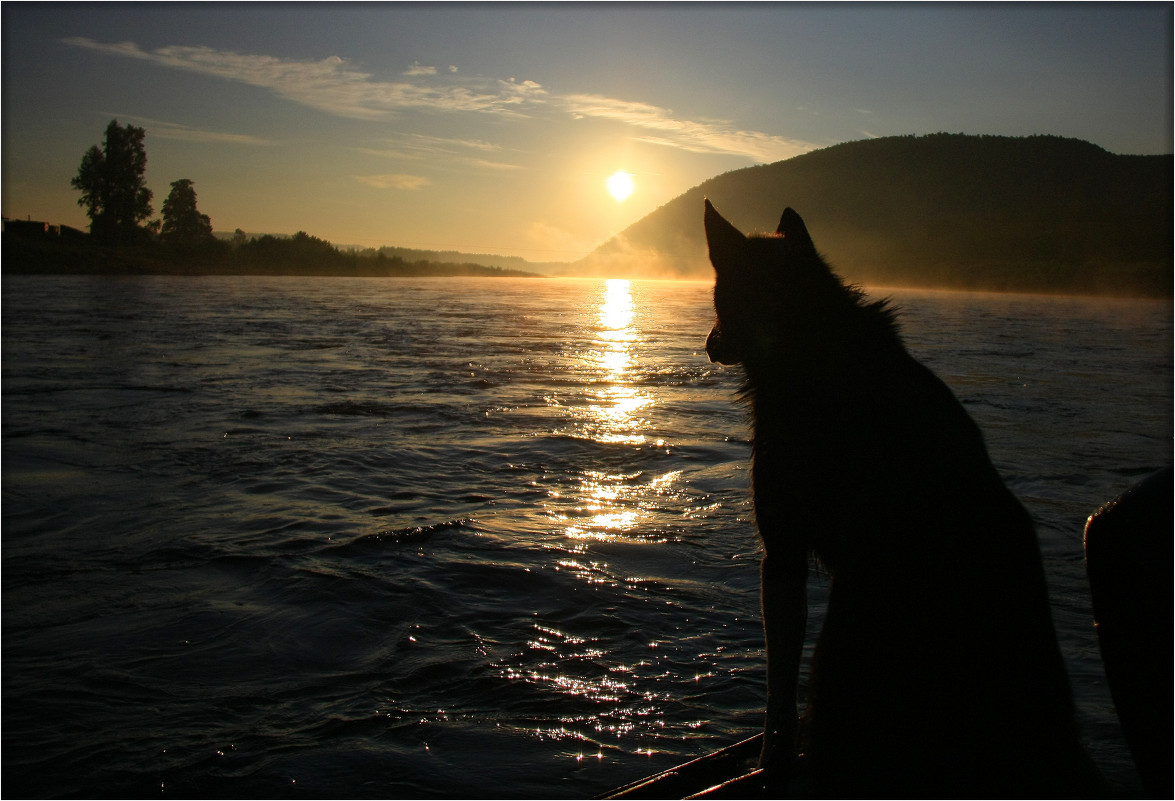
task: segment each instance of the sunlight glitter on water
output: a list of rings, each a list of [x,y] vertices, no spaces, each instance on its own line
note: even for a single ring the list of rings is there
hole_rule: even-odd
[[[592,338],[577,355],[579,372],[584,381],[581,395],[555,407],[568,410],[566,434],[592,445],[565,485],[547,492],[544,512],[555,536],[547,546],[559,554],[549,566],[595,592],[626,586],[639,593],[642,579],[626,578],[606,561],[590,557],[594,547],[619,543],[661,544],[669,541],[657,521],[664,513],[665,502],[681,493],[683,470],[649,471],[641,462],[652,451],[669,447],[654,431],[653,417],[665,399],[646,384],[645,371],[654,361],[647,349],[654,347],[640,321],[648,319],[629,281],[610,280],[595,287],[580,311]],[[662,698],[652,687],[664,681],[669,672],[655,668],[661,657],[632,664],[609,665],[617,657],[607,639],[536,622],[521,664],[504,665],[503,677],[552,691],[574,703],[587,703],[595,707],[563,720],[567,727],[536,732],[540,739],[584,741],[605,751],[636,751],[646,756],[652,752],[644,736],[664,728]],[[566,753],[579,762],[591,753],[577,750]]]
[[[437,796],[589,797],[741,739],[761,723],[764,676],[758,566],[747,477],[747,412],[736,403],[738,375],[709,365],[701,344],[713,320],[711,285],[636,281],[612,291],[603,279],[341,279],[337,278],[5,276],[3,320],[4,724],[17,746],[5,750],[4,787],[26,797],[110,796],[275,797],[292,786],[312,797]],[[1093,757],[1124,783],[1134,767],[1119,734],[1088,614],[1080,528],[1087,514],[1153,465],[1169,462],[1171,437],[1171,306],[1164,302],[902,292],[907,342],[959,394],[1038,522],[1059,633]],[[810,631],[822,621],[823,596],[809,608]],[[609,417],[624,397],[649,400]],[[598,539],[571,539],[568,527],[600,533]]]
[[[610,279],[605,282],[605,298],[600,310],[600,322],[605,328],[615,332],[628,332],[634,316],[634,305],[631,293],[631,282],[626,279]]]
[[[599,340],[590,365],[598,375],[597,380],[602,386],[595,398],[598,402],[588,406],[593,438],[597,441],[609,444],[641,445],[645,443],[644,421],[633,417],[637,412],[652,405],[655,399],[630,385],[636,346],[640,339],[639,333],[634,326],[635,306],[629,280],[611,279],[605,282],[604,292],[598,308]]]
[[[608,279],[591,303],[594,307],[587,310],[597,324],[595,346],[582,358],[589,377],[591,403],[578,407],[576,428],[584,438],[603,445],[643,447],[649,444],[647,413],[656,405],[656,397],[633,385],[642,335],[635,323],[638,316],[630,280]],[[571,540],[608,542],[629,539],[646,520],[644,496],[660,491],[663,485],[638,483],[641,474],[617,474],[588,469],[582,472],[579,493],[559,500],[573,504],[573,508],[548,509],[548,513],[561,524],[563,536]],[[658,448],[664,443],[657,439]]]

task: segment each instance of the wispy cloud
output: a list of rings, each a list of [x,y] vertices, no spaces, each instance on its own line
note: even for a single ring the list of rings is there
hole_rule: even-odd
[[[387,158],[419,161],[426,160],[432,163],[501,171],[522,169],[520,165],[502,161],[488,159],[480,156],[470,155],[469,151],[484,153],[494,153],[503,150],[502,146],[482,140],[438,137],[416,134],[398,139],[385,140],[386,147],[368,148],[357,148],[360,153]]]
[[[607,119],[655,133],[640,135],[634,138],[648,143],[679,148],[692,152],[738,155],[764,162],[777,161],[815,149],[815,144],[754,131],[741,130],[726,120],[707,120],[695,121],[675,118],[671,110],[639,101],[630,101],[591,94],[571,94],[560,97],[563,106],[573,117]]]
[[[267,89],[284,98],[334,115],[365,119],[381,119],[400,109],[418,108],[520,115],[527,104],[541,100],[544,90],[534,81],[469,81],[462,83],[436,83],[380,81],[352,67],[337,55],[316,61],[299,61],[261,55],[243,54],[200,46],[169,46],[148,51],[131,42],[103,43],[84,37],[62,39],[65,44],[102,53],[141,60],[158,65],[217,77]],[[417,79],[436,77],[434,69],[427,74],[419,70],[411,75]]]
[[[61,40],[71,46],[261,87],[292,101],[333,115],[363,119],[382,119],[409,108],[456,112],[475,112],[515,118],[543,114],[567,114],[573,117],[607,120],[635,128],[635,140],[692,152],[734,155],[761,162],[781,160],[816,148],[812,143],[740,128],[730,120],[681,119],[670,110],[653,104],[586,93],[553,94],[534,80],[465,78],[452,65],[444,75],[435,68],[414,62],[397,81],[379,80],[336,55],[322,60],[294,60],[190,46],[169,46],[147,51],[133,42],[103,43],[81,36]],[[421,141],[398,145],[379,154],[404,158],[418,157],[428,143]],[[471,144],[477,140],[437,140],[433,144],[443,143],[492,150],[488,143]],[[505,162],[482,160],[475,165],[499,170],[517,168]],[[178,127],[170,132],[175,139],[186,134]]]
[[[504,162],[493,161],[484,159],[466,159],[467,163],[472,167],[490,170],[503,171],[509,171],[523,169],[520,165]]]
[[[502,146],[497,144],[477,139],[469,139],[436,137],[418,134],[414,134],[411,139],[420,147],[433,147],[441,149],[448,149],[453,147],[470,149],[488,152],[502,151]]]
[[[245,134],[238,134],[195,128],[181,124],[157,120],[132,115],[104,112],[100,116],[119,119],[146,129],[149,136],[164,139],[198,143],[257,145],[271,145],[274,141]]]
[[[426,177],[413,175],[399,174],[378,174],[380,175],[352,176],[357,182],[379,189],[418,190],[431,183]]]

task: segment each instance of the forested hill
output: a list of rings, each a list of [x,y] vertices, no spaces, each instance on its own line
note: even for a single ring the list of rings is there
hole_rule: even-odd
[[[249,238],[240,230],[230,238],[213,236],[195,245],[176,246],[144,237],[138,243],[117,248],[102,245],[80,231],[41,223],[16,223],[10,232],[11,221],[6,221],[2,244],[3,274],[295,275],[300,276],[419,277],[538,277],[539,273],[478,263],[476,257],[450,261],[437,260],[439,254],[391,248],[361,252],[340,250],[329,242],[300,231],[292,236],[259,235]],[[396,251],[427,256],[411,260],[385,251]]]
[[[728,172],[689,190],[625,230],[575,266],[585,272],[645,274],[665,276],[710,278],[702,221],[703,198],[708,196],[723,215],[744,231],[773,232],[783,208],[791,205],[804,219],[818,248],[845,279],[858,283],[1008,290],[1170,295],[1172,288],[1172,156],[1117,156],[1085,141],[1047,136],[1021,138],[938,134],[882,138],[841,144],[772,164]]]

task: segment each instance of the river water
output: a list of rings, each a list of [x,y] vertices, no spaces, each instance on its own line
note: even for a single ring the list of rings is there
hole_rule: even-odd
[[[712,319],[708,284],[556,279],[422,279],[6,277],[3,283],[3,792],[4,796],[192,797],[586,797],[748,736],[760,726],[765,677],[758,614],[758,552],[749,513],[747,413],[734,401],[740,374],[707,362],[702,344]],[[910,350],[946,379],[984,430],[994,463],[1037,521],[1059,631],[1089,748],[1111,780],[1131,794],[1138,789],[1101,672],[1084,575],[1080,535],[1088,513],[1172,457],[1172,310],[1169,302],[893,290]],[[815,581],[810,628],[820,624],[822,586]]]

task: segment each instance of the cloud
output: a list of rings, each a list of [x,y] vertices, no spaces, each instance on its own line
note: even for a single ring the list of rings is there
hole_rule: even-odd
[[[333,115],[362,119],[384,119],[405,108],[457,112],[473,112],[516,118],[545,114],[566,113],[577,119],[608,120],[637,129],[636,140],[697,153],[737,155],[760,163],[780,160],[814,149],[818,145],[761,132],[742,130],[728,120],[678,119],[671,110],[648,103],[586,93],[554,94],[533,80],[471,78],[457,77],[455,66],[442,76],[435,67],[412,63],[400,81],[377,80],[336,55],[320,60],[295,60],[217,50],[201,46],[168,46],[148,51],[131,42],[103,43],[84,37],[70,37],[61,41],[70,46],[248,84],[271,91],[281,97]],[[503,162],[485,162],[481,165],[504,170],[512,167]],[[413,157],[404,151],[400,157]]]
[[[162,121],[131,115],[103,112],[101,116],[119,119],[146,129],[148,136],[155,138],[198,143],[261,145],[271,145],[274,141],[245,134],[237,134],[199,129],[177,123]]]
[[[428,160],[431,166],[444,165],[503,171],[522,169],[521,165],[471,155],[467,152],[493,153],[503,150],[502,146],[482,140],[438,137],[416,134],[399,139],[385,140],[387,147],[375,148],[358,148],[358,152],[379,157],[419,161]]]
[[[352,176],[357,182],[379,189],[419,190],[431,182],[426,177],[402,174],[379,174],[381,175]]]
[[[499,162],[480,159],[467,159],[466,161],[470,166],[493,170],[508,171],[522,169],[520,165],[504,162]]]
[[[415,134],[411,138],[420,148],[431,146],[441,149],[445,149],[451,146],[489,152],[500,151],[503,146],[482,140],[438,137]]]
[[[293,60],[261,55],[243,54],[200,46],[168,46],[148,51],[131,42],[103,43],[84,37],[71,37],[61,40],[65,44],[105,54],[137,59],[157,65],[231,80],[266,89],[284,98],[330,114],[358,119],[383,119],[404,108],[427,108],[445,111],[466,111],[521,116],[526,105],[541,100],[543,89],[534,81],[469,81],[463,84],[380,81],[352,67],[342,58],[333,56],[317,61]],[[410,69],[411,77],[419,79],[435,78],[435,68],[430,72]]]
[[[720,120],[693,121],[675,118],[669,109],[638,101],[630,101],[591,94],[571,94],[560,97],[562,107],[575,118],[593,118],[610,120],[656,133],[637,136],[638,141],[678,148],[691,152],[738,155],[762,162],[770,162],[785,159],[814,149],[818,145],[759,132],[740,130],[728,121]]]

